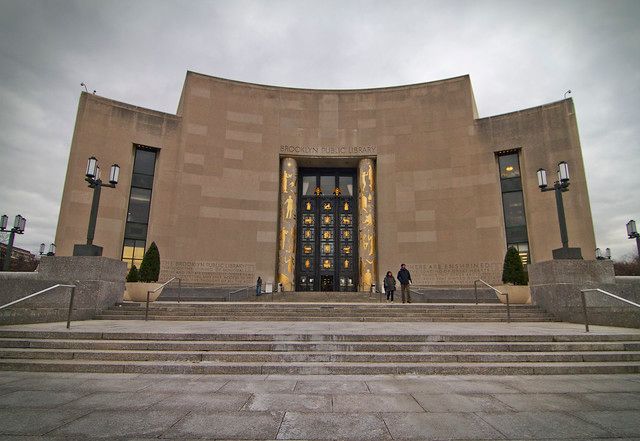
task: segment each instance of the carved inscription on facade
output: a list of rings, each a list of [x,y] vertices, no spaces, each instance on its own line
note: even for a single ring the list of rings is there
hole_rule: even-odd
[[[288,145],[280,145],[280,153],[285,154],[323,156],[368,156],[377,154],[377,146],[310,146]]]
[[[177,277],[181,278],[183,284],[194,286],[225,286],[250,285],[255,282],[254,277],[256,269],[255,263],[220,262],[206,261],[166,261],[162,260],[161,269],[160,280],[167,280],[173,277]]]
[[[482,279],[491,284],[497,284],[501,283],[502,268],[503,264],[499,262],[481,262],[477,263],[457,263],[453,264],[423,263],[407,263],[407,267],[411,273],[413,282],[418,285],[472,285],[475,280]]]

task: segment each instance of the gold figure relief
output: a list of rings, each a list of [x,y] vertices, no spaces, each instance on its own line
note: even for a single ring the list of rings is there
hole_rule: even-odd
[[[304,224],[307,225],[313,225],[313,217],[311,216],[305,216],[304,220]]]
[[[366,171],[362,171],[361,174],[361,191],[364,191],[366,186],[366,181],[367,173]]]
[[[345,225],[350,225],[351,223],[351,218],[346,216],[342,219],[342,223]]]
[[[312,247],[310,245],[307,245],[303,246],[303,252],[306,254],[311,254],[312,252]]]
[[[309,269],[311,265],[310,260],[308,259],[306,259],[304,265],[306,269]]]
[[[310,201],[307,201],[305,207],[307,211],[310,211],[312,208]]]
[[[320,187],[319,186],[315,188],[314,193],[317,197],[318,196],[322,195],[322,191]]]
[[[325,215],[323,219],[323,222],[326,224],[330,224],[332,219],[331,216],[327,215]]]
[[[280,245],[280,249],[283,250],[285,249],[286,237],[288,233],[288,231],[283,227],[281,230],[280,241],[281,239]]]
[[[343,248],[343,252],[346,254],[350,254],[351,252],[351,246],[344,246]]]
[[[367,174],[369,179],[370,191],[373,192],[374,190],[373,175],[373,171],[371,163],[368,164],[368,169]]]
[[[323,249],[325,253],[329,253],[331,252],[331,248],[330,244],[324,244],[323,247]]]
[[[338,187],[337,186],[334,190],[333,194],[336,196],[341,196],[341,189]]]
[[[311,238],[311,230],[306,229],[304,233],[304,237],[308,239],[309,238]]]
[[[365,194],[363,192],[360,197],[360,204],[361,208],[363,211],[367,211],[368,209],[368,200]]]
[[[289,186],[289,182],[287,181],[294,175],[291,173],[289,173],[285,170],[283,170],[282,185],[282,192],[285,193],[286,193]]]
[[[325,259],[323,262],[323,268],[328,269],[332,268],[331,267],[331,260],[329,259]]]
[[[291,274],[293,273],[293,269],[295,262],[294,263],[294,258],[295,257],[291,256],[290,257],[288,260],[288,266],[287,264],[288,273]]]
[[[332,209],[332,206],[330,202],[325,202],[323,205],[324,210],[327,210],[328,211]]]
[[[344,204],[344,211],[349,211],[349,203],[345,201]]]
[[[370,269],[367,268],[365,273],[363,276],[363,284],[367,290],[371,285],[372,283],[372,275]]]
[[[365,225],[369,225],[369,226],[373,225],[372,215],[369,213],[367,213],[364,219],[363,224]]]
[[[323,239],[331,239],[332,237],[332,232],[327,230],[328,231],[323,231]]]
[[[343,236],[345,239],[349,239],[351,235],[349,230],[344,230],[343,232]]]
[[[293,217],[293,212],[295,204],[291,195],[289,195],[285,202],[285,206],[286,210],[285,217],[287,219],[292,219]]]
[[[350,263],[348,259],[345,259],[343,265],[344,268],[347,269],[349,268]]]

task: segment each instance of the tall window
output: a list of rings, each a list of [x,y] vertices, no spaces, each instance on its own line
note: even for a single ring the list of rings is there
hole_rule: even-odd
[[[135,145],[135,155],[131,188],[128,207],[122,256],[122,260],[126,262],[129,268],[134,264],[139,268],[145,250],[154,174],[157,150],[141,145]]]
[[[512,247],[517,249],[524,265],[529,264],[529,249],[526,219],[519,162],[517,151],[498,155],[500,178],[507,244],[507,248]]]

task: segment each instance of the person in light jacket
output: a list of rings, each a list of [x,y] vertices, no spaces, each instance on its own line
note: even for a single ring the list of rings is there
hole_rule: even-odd
[[[401,285],[401,291],[402,303],[405,303],[405,292],[406,294],[406,302],[411,304],[410,287],[410,283],[412,283],[410,272],[406,269],[406,265],[403,263],[399,272],[398,271],[397,279]]]
[[[393,276],[391,271],[388,271],[384,279],[384,288],[386,295],[386,300],[393,302],[394,300],[394,292],[396,289],[396,281]]]
[[[262,280],[260,276],[259,276],[256,282],[256,296],[260,296],[262,291]]]

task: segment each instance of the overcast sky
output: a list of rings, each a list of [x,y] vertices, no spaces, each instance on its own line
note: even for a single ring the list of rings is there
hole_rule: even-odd
[[[105,97],[174,114],[187,70],[225,78],[266,84],[307,88],[370,88],[423,82],[470,74],[480,117],[509,112],[560,100],[569,88],[575,103],[598,247],[610,247],[615,259],[635,253],[635,242],[627,239],[625,225],[632,217],[640,223],[640,126],[637,109],[640,102],[640,1],[390,1],[226,1],[0,0],[0,214],[21,214],[27,218],[26,234],[16,237],[16,246],[36,252],[41,242],[53,242],[82,81]]]

